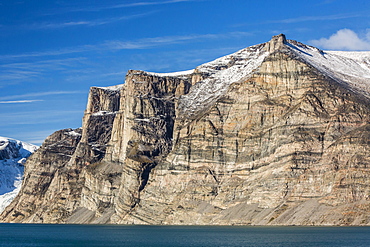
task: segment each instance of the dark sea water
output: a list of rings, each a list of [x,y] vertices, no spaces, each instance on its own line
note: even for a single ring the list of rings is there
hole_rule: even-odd
[[[0,246],[97,246],[128,246],[132,247],[139,246],[209,246],[213,247],[224,246],[280,246],[284,247],[297,246],[301,247],[308,246],[349,246],[353,247],[366,246],[370,246],[370,227],[271,227],[229,226],[133,226],[111,225],[60,225],[0,224]]]

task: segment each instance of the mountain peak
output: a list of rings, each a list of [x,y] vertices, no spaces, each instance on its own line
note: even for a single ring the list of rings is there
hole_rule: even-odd
[[[131,70],[127,75],[122,90],[93,88],[90,93],[82,127],[78,133],[71,130],[60,130],[49,136],[40,149],[28,161],[22,191],[0,216],[0,221],[32,223],[94,223],[141,224],[290,225],[370,225],[369,195],[370,171],[369,139],[370,135],[370,53],[324,52],[314,47],[292,40],[286,40],[285,35],[281,34],[264,43],[248,47],[199,66],[191,71],[167,74],[149,73]]]
[[[287,42],[286,37],[284,34],[281,34],[273,36],[271,40],[270,41],[266,43],[265,50],[271,53],[282,48]]]

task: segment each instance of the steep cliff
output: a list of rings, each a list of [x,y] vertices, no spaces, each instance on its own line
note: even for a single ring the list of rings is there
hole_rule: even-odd
[[[286,40],[284,35],[277,35],[269,42],[247,48],[198,67],[191,71],[163,74],[135,71],[128,71],[125,84],[116,87],[91,89],[82,129],[59,131],[50,136],[26,164],[25,178],[20,194],[1,215],[1,220],[7,222],[82,223],[171,224],[335,225],[370,225],[370,219],[370,157],[368,153],[370,133],[370,53],[325,52],[292,40]]]

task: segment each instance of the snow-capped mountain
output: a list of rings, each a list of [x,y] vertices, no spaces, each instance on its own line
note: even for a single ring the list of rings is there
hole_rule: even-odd
[[[191,74],[197,74],[203,79],[192,86],[188,94],[180,96],[179,104],[180,116],[183,118],[188,118],[192,119],[205,109],[214,104],[216,101],[227,93],[230,85],[237,82],[245,80],[253,76],[253,72],[260,66],[267,56],[279,49],[292,54],[298,59],[313,67],[329,78],[341,83],[353,92],[357,92],[369,98],[370,98],[370,51],[353,52],[345,51],[324,51],[312,46],[310,46],[294,40],[286,40],[285,35],[278,35],[275,37],[278,42],[269,44],[270,47],[265,47],[265,44],[260,44],[245,48],[232,54],[224,56],[213,61],[203,64],[192,70],[170,73],[156,73],[148,72],[147,74],[165,77],[168,76],[181,78]]]
[[[38,147],[34,145],[16,140],[4,137],[0,137],[0,213],[4,210],[7,205],[13,200],[18,193],[21,187],[24,167],[23,166],[26,160]]]
[[[171,73],[157,73],[134,70],[128,71],[124,84],[107,88],[91,87],[81,130],[63,129],[49,136],[38,151],[28,159],[21,191],[0,216],[1,222],[28,223],[132,224],[209,225],[370,225],[370,92],[370,52],[338,52],[326,51],[292,40],[288,40],[281,34],[262,44],[255,45],[199,66],[193,70]]]

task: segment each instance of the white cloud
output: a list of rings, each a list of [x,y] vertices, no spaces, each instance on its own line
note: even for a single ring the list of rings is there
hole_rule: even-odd
[[[214,34],[198,34],[178,36],[166,36],[149,38],[145,38],[128,41],[114,40],[104,42],[104,43],[92,45],[86,45],[56,50],[35,52],[21,54],[9,55],[0,55],[0,60],[10,59],[14,59],[31,57],[54,56],[77,53],[96,51],[117,50],[143,49],[174,44],[182,43],[187,42],[202,41],[212,39],[228,39],[233,38],[246,37],[251,35],[251,33],[245,32],[228,32],[230,33]]]
[[[166,45],[177,44],[187,42],[201,41],[213,39],[224,39],[241,37],[250,36],[251,34],[247,32],[229,32],[231,33],[215,34],[200,34],[177,36],[167,36],[150,38],[146,38],[140,39],[133,41],[109,41],[104,44],[105,49],[110,50],[138,49],[142,49]]]
[[[308,42],[313,45],[323,49],[336,50],[358,50],[356,51],[365,50],[370,50],[370,30],[367,30],[366,34],[362,37],[359,37],[359,35],[353,31],[349,29],[341,29],[334,34],[327,38],[322,38],[318,40],[312,40]]]
[[[76,116],[80,116],[84,113],[79,110],[64,110],[66,111],[58,110],[41,110],[37,111],[28,111],[18,112],[8,113],[10,112],[4,113],[0,113],[0,131],[5,127],[20,125],[28,125],[43,124],[56,123],[60,123],[68,119],[72,119]]]
[[[174,3],[185,2],[189,2],[198,1],[196,0],[171,0],[169,1],[150,2],[140,2],[125,4],[121,4],[104,7],[107,9],[113,8],[111,9],[121,8],[134,7],[141,6],[158,5],[170,4]]]
[[[75,9],[69,10],[72,11],[76,11],[74,12],[81,11],[98,11],[110,9],[130,8],[131,7],[141,7],[146,6],[161,5],[172,4],[184,2],[191,2],[206,1],[204,0],[170,0],[166,1],[150,1],[152,2],[146,1],[141,2],[127,3],[114,5],[104,6],[100,6],[90,7]]]
[[[341,14],[335,15],[315,16],[303,16],[295,18],[290,18],[286,19],[278,20],[267,21],[267,23],[286,23],[286,24],[303,22],[314,21],[327,21],[345,19],[352,18],[361,16],[361,14],[357,13],[351,14]]]
[[[72,27],[77,26],[97,26],[104,25],[116,22],[128,20],[142,17],[147,16],[151,14],[156,13],[156,11],[152,11],[152,12],[127,16],[115,17],[104,19],[89,20],[79,21],[69,21],[56,23],[50,22],[41,23],[37,23],[30,25],[27,26],[28,28],[33,29],[56,29]]]
[[[35,102],[42,101],[44,100],[17,100],[15,101],[0,101],[0,104],[9,104],[24,103],[30,103]]]
[[[53,95],[57,95],[74,94],[78,94],[85,93],[87,92],[79,91],[47,91],[45,92],[32,93],[17,95],[15,95],[0,97],[0,100],[3,100],[5,103],[5,100],[17,99],[20,98],[33,97],[37,97]]]
[[[0,60],[12,59],[27,58],[33,57],[52,56],[56,56],[75,53],[86,52],[94,50],[95,47],[91,45],[83,45],[85,46],[80,46],[73,48],[69,48],[54,50],[47,51],[33,52],[25,53],[21,54],[7,55],[0,55]]]
[[[245,23],[241,23],[233,25],[235,27],[247,26],[265,24],[292,24],[304,22],[310,22],[321,21],[319,22],[326,21],[333,21],[338,20],[355,18],[365,16],[367,15],[361,12],[356,12],[358,13],[348,13],[329,15],[324,15],[320,16],[316,15],[312,16],[300,16],[292,18],[281,19],[271,20],[267,20],[260,23],[250,23],[252,22]]]
[[[38,61],[28,62],[22,62],[4,63],[0,62],[0,81],[1,87],[12,82],[20,82],[32,79],[33,78],[39,78],[53,71],[59,71],[64,73],[68,73],[75,68],[85,61],[85,58],[79,58],[57,59],[50,59]]]

